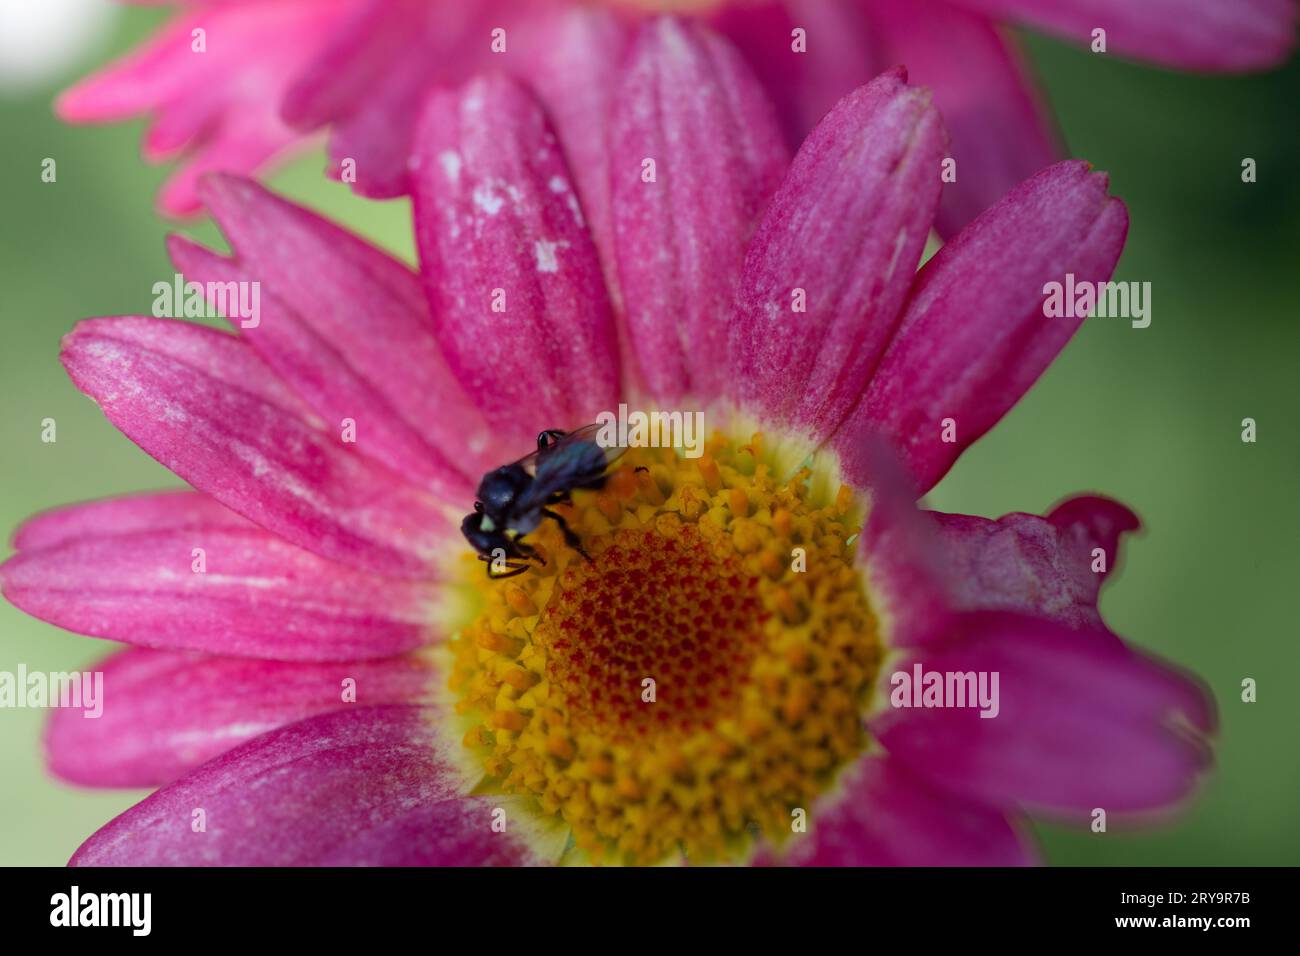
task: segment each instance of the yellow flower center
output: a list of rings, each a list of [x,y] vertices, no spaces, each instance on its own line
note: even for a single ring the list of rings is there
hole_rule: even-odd
[[[481,760],[487,778],[478,791],[531,795],[542,813],[560,817],[590,861],[609,863],[707,862],[745,858],[760,834],[779,846],[799,816],[865,746],[862,716],[880,656],[877,625],[853,560],[859,523],[855,498],[843,487],[834,497],[820,490],[812,470],[803,466],[784,476],[757,436],[742,445],[715,434],[700,459],[687,459],[669,449],[630,449],[618,462],[603,490],[575,493],[573,506],[558,506],[592,558],[588,560],[567,546],[549,519],[526,539],[546,556],[546,565],[507,580],[489,581],[470,555],[461,587],[472,590],[476,614],[449,642],[451,682],[467,748]]]

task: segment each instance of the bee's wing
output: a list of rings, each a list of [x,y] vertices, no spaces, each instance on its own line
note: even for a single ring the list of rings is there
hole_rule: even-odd
[[[552,443],[518,460],[517,464],[522,467],[531,475],[536,476],[539,464],[556,453],[580,443],[587,443],[600,446],[597,437],[603,426],[596,422],[565,434]],[[605,448],[601,446],[605,454],[606,466],[612,463],[625,452],[626,447],[616,446]]]

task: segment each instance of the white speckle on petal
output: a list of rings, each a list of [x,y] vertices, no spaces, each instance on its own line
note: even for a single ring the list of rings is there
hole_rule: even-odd
[[[475,206],[490,216],[495,216],[500,210],[505,200],[496,194],[488,184],[481,184],[473,190],[472,199]]]
[[[450,181],[454,183],[458,181],[462,165],[462,161],[460,156],[457,152],[450,150],[440,152],[439,159],[445,174]]]
[[[575,221],[579,227],[585,227],[585,222],[576,196],[571,192],[567,197],[567,204]]]
[[[575,221],[580,227],[586,225],[576,196],[570,189],[568,181],[560,175],[553,175],[548,182],[548,188],[554,194],[559,195],[566,194],[565,202]]]
[[[538,240],[534,244],[537,266],[537,271],[545,273],[554,273],[558,271],[558,261],[556,253],[559,243],[545,240]]]

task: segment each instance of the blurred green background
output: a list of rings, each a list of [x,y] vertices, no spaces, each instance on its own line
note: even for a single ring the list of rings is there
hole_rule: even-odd
[[[993,516],[1016,510],[1041,512],[1069,493],[1096,489],[1136,508],[1146,524],[1105,593],[1102,610],[1117,633],[1196,672],[1210,685],[1221,710],[1217,768],[1193,803],[1157,828],[1100,835],[1038,826],[1048,860],[1058,864],[1300,864],[1299,655],[1300,519],[1298,508],[1300,386],[1300,136],[1297,132],[1300,62],[1264,76],[1226,78],[1174,75],[1031,36],[1025,38],[1072,153],[1111,173],[1113,191],[1129,204],[1133,228],[1116,279],[1152,282],[1153,323],[1143,331],[1116,320],[1090,320],[1026,400],[965,457],[929,500],[937,508]],[[97,128],[68,128],[54,119],[49,103],[59,87],[147,34],[163,12],[138,8],[122,12],[99,45],[62,76],[19,95],[0,93],[0,196],[0,355],[1,559],[13,528],[34,511],[84,499],[180,484],[118,433],[67,380],[57,359],[59,338],[82,317],[149,312],[152,283],[173,273],[162,244],[172,225],[154,215],[153,196],[165,173],[138,160],[139,123]],[[52,781],[42,769],[42,711],[0,710],[0,864],[62,864],[89,833],[144,794],[84,791]],[[407,202],[367,203],[322,177],[319,148],[270,178],[274,187],[413,259]],[[0,602],[0,670],[64,671],[89,666],[111,646],[45,625]],[[206,243],[220,240],[207,222],[181,227]],[[1239,702],[1242,678],[1258,680],[1258,703]],[[1258,160],[1258,183],[1241,183],[1241,158]],[[40,182],[41,160],[58,160],[58,184]],[[41,419],[57,419],[58,443],[40,442]],[[1242,418],[1258,421],[1258,443],[1240,442]]]

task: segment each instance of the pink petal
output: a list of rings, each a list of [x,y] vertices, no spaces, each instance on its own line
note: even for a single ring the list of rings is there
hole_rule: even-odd
[[[241,264],[293,306],[319,336],[344,345],[350,361],[401,412],[428,434],[440,449],[452,448],[463,457],[467,447],[490,440],[477,409],[455,380],[437,342],[420,278],[411,268],[343,228],[244,179],[217,176],[207,181],[202,197],[223,228]],[[472,471],[481,471],[478,459],[472,459]],[[496,448],[487,453],[495,459]]]
[[[501,76],[476,79],[458,93],[436,93],[429,101],[416,142],[414,200],[417,240],[438,336],[459,379],[484,410],[490,423],[519,445],[521,455],[542,428],[582,425],[616,404],[618,351],[608,302],[595,252],[559,145],[539,105],[523,87]]]
[[[248,529],[255,526],[208,496],[190,491],[177,490],[106,499],[56,508],[28,519],[15,534],[14,546],[17,550],[47,548],[86,537],[128,534],[134,532],[206,528]]]
[[[117,652],[89,669],[103,674],[103,715],[87,718],[80,710],[65,708],[52,710],[44,739],[51,772],[72,783],[104,787],[161,787],[208,760],[256,736],[316,714],[362,706],[429,701],[436,676],[428,663],[413,655],[372,662],[320,663],[282,663],[140,649]],[[345,682],[351,680],[355,702],[344,702]]]
[[[283,381],[290,383],[318,415],[342,433],[344,424],[351,420],[357,450],[448,501],[464,497],[473,487],[472,481],[446,455],[434,448],[385,393],[392,394],[391,379],[370,379],[356,369],[351,343],[325,340],[302,315],[313,315],[309,308],[297,309],[276,295],[269,281],[260,290],[258,324],[241,335]],[[179,236],[169,236],[168,246],[173,262],[187,280],[213,287],[234,288],[233,283],[253,284],[259,281],[233,261]],[[351,334],[354,341],[364,341],[370,324],[362,319]],[[371,317],[377,313],[368,309],[351,314]],[[238,329],[241,319],[227,316]]]
[[[1048,617],[1075,627],[1100,627],[1097,600],[1101,585],[1118,564],[1120,536],[1141,526],[1136,516],[1119,502],[1089,495],[1066,500],[1045,518],[1018,512],[996,519],[917,510],[902,468],[877,441],[869,455],[868,517],[859,541],[858,560],[874,607],[891,648],[922,646],[945,640],[957,622],[956,612],[971,610],[1007,610]],[[1105,551],[1105,571],[1093,572],[1095,548]]]
[[[214,80],[223,81],[231,93],[240,92],[246,102],[274,88],[272,82],[283,82],[282,73],[312,51],[312,43],[321,40],[336,25],[351,0],[279,0],[268,4],[208,3],[172,20],[143,46],[61,94],[57,109],[62,117],[74,123],[124,119],[163,104],[181,107],[180,97],[207,93]],[[249,63],[248,55],[277,49],[281,56],[273,62]],[[204,29],[205,52],[194,51],[193,29]],[[307,53],[288,48],[284,37],[294,34]]]
[[[189,216],[201,211],[200,182],[213,172],[251,173],[261,170],[269,161],[279,159],[306,145],[297,134],[288,134],[277,119],[254,111],[223,118],[220,127],[189,156],[164,183],[159,192],[157,206],[162,213],[173,216]]]
[[[302,138],[279,119],[279,102],[294,75],[338,24],[346,3],[341,0],[282,0],[276,3],[208,5],[179,17],[138,50],[65,93],[58,102],[59,115],[72,122],[117,120],[142,113],[152,114],[156,120],[146,137],[145,153],[152,160],[187,149],[185,164],[160,195],[160,206],[172,215],[192,212],[199,208],[194,189],[198,176],[212,168],[251,172]],[[192,30],[205,30],[206,52],[192,52]]]
[[[1107,178],[1080,161],[1068,161],[1052,166],[1021,185],[941,249],[918,274],[900,326],[859,405],[832,440],[848,480],[859,484],[865,480],[856,450],[864,434],[887,434],[903,456],[920,494],[934,485],[967,446],[989,430],[1028,390],[1073,335],[1082,319],[1044,316],[1044,284],[1074,275],[1078,283],[1108,281],[1124,245],[1128,221],[1124,203],[1107,195]],[[945,442],[945,418],[954,420],[956,442]]]
[[[389,198],[407,193],[411,188],[408,164],[422,102],[428,90],[458,81],[503,59],[491,55],[491,30],[498,26],[507,30],[507,40],[523,18],[516,5],[478,0],[473,3],[430,3],[425,0],[371,0],[348,29],[340,31],[334,42],[300,78],[288,97],[285,114],[293,123],[308,124],[328,118],[335,122],[329,144],[333,175],[338,175],[344,158],[355,162],[355,190],[368,197]]]
[[[726,3],[709,19],[741,51],[765,87],[781,117],[790,144],[797,147],[841,97],[875,77],[886,66],[874,41],[874,28],[859,3],[818,0],[786,0],[782,2]],[[798,28],[805,32],[806,52],[795,52],[792,31]]]
[[[0,587],[8,600],[29,614],[76,632],[140,645],[282,660],[348,660],[387,656],[432,642],[437,636],[430,623],[435,596],[431,585],[383,577],[329,562],[257,527],[218,525],[182,524],[166,529],[91,534],[42,547],[26,547],[0,567]]]
[[[953,596],[947,563],[937,527],[929,513],[916,510],[909,477],[881,439],[870,438],[860,448],[863,471],[870,476],[867,518],[858,542],[858,563],[862,570],[865,587],[886,638],[887,645],[893,648],[921,646],[944,639],[954,622]]]
[[[1107,571],[1101,575],[1103,579],[1114,570],[1118,560],[1119,540],[1124,533],[1141,530],[1141,521],[1135,513],[1120,502],[1101,496],[1088,495],[1072,497],[1061,502],[1048,515],[1048,520],[1057,530],[1062,542],[1090,553],[1093,548],[1100,547],[1107,553]]]
[[[463,498],[482,471],[500,462],[501,452],[493,448],[484,422],[451,373],[435,339],[418,278],[406,266],[335,225],[244,180],[216,176],[203,189],[204,199],[230,235],[237,256],[227,259],[176,235],[168,241],[173,260],[187,280],[203,283],[256,282],[260,285],[261,322],[240,331],[259,355],[337,431],[344,417],[353,419],[357,425],[356,448],[447,498]]]
[[[424,36],[433,4],[387,0],[359,0],[350,5],[340,26],[296,77],[286,95],[282,111],[286,120],[301,129],[313,129],[357,109],[390,69],[396,59],[407,55],[409,47],[419,47],[436,37]],[[459,12],[458,5],[442,4],[441,15],[453,17]]]
[[[956,182],[946,182],[936,226],[944,237],[952,236],[1018,184],[1054,160],[1059,153],[1051,120],[1012,44],[986,18],[936,0],[866,0],[872,25],[889,61],[906,64],[912,82],[932,90],[952,143],[948,156],[955,161]]]
[[[628,331],[641,376],[653,397],[671,401],[688,395],[708,400],[722,392],[726,378],[727,331],[724,319],[731,307],[745,252],[759,217],[783,175],[790,159],[768,100],[736,52],[714,34],[681,20],[663,17],[644,26],[624,68],[613,107],[610,165],[616,248]],[[643,162],[648,158],[655,162],[655,182],[644,182]]]
[[[881,755],[866,756],[841,779],[835,792],[809,813],[809,831],[790,838],[782,863],[809,866],[1024,866],[1036,862],[1029,842],[1003,813],[962,800],[928,786],[895,761]]]
[[[84,332],[107,335],[129,347],[158,352],[168,360],[194,368],[201,376],[228,379],[256,399],[288,415],[302,419],[315,426],[320,423],[293,391],[271,372],[255,353],[235,336],[222,334],[200,324],[173,320],[161,321],[138,317],[91,320],[82,324]]]
[[[1296,5],[1290,0],[1160,0],[956,0],[995,17],[1013,19],[1057,32],[1082,45],[1090,45],[1094,28],[1105,28],[1108,50],[1180,69],[1219,71],[1251,70],[1275,66],[1285,59],[1295,42]]]
[[[1131,649],[1107,633],[1005,612],[979,611],[965,615],[960,633],[949,644],[906,656],[880,675],[883,713],[870,722],[870,731],[892,755],[928,781],[970,798],[998,806],[1021,804],[1078,817],[1097,807],[1116,812],[1162,808],[1186,796],[1212,757],[1203,736],[1215,730],[1214,705],[1206,689],[1192,678]],[[894,708],[889,705],[890,674],[911,671],[918,661],[928,673],[998,673],[998,716],[982,719],[979,707]]]
[[[236,338],[181,322],[130,317],[83,321],[65,338],[62,359],[75,384],[99,404],[109,419],[150,455],[212,497],[265,528],[320,555],[369,570],[422,577],[436,557],[448,523],[437,503],[392,473],[345,449],[336,435],[318,430],[306,417],[266,399],[254,383],[271,375]],[[193,340],[206,339],[207,352],[194,357]]]
[[[355,834],[349,841],[334,847],[324,847],[318,866],[349,866],[357,864],[391,866],[517,867],[546,865],[553,862],[556,856],[533,851],[515,836],[490,831],[494,812],[518,806],[514,799],[488,796],[458,797],[403,808],[403,812]]]
[[[531,21],[520,45],[522,55],[510,65],[537,92],[565,149],[582,210],[593,238],[612,299],[618,301],[611,217],[609,171],[609,119],[618,67],[631,40],[631,30],[625,19],[607,8],[565,6]]]
[[[207,763],[128,810],[88,838],[69,863],[78,866],[212,865],[226,866],[389,865],[517,865],[537,861],[508,827],[504,834],[492,831],[494,798],[464,796],[469,784],[443,754],[437,723],[444,716],[436,710],[401,706],[356,708],[319,715],[257,737]],[[197,811],[202,809],[206,828],[196,832]]]
[[[932,513],[941,531],[942,550],[955,606],[967,609],[1003,609],[1047,616],[1076,627],[1101,625],[1097,602],[1101,584],[1117,564],[1119,535],[1141,526],[1135,514],[1118,502],[1098,497],[1079,497],[1062,504],[1047,519],[1023,513],[1009,514],[996,520],[973,516]],[[1105,571],[1093,572],[1096,547],[1103,550]]]
[[[730,328],[731,372],[741,403],[778,424],[799,426],[819,439],[829,435],[853,406],[888,343],[930,228],[939,195],[944,136],[939,116],[925,91],[908,87],[902,69],[885,74],[845,97],[806,140],[762,221],[747,256]],[[800,289],[806,298],[806,312],[795,311]]]

